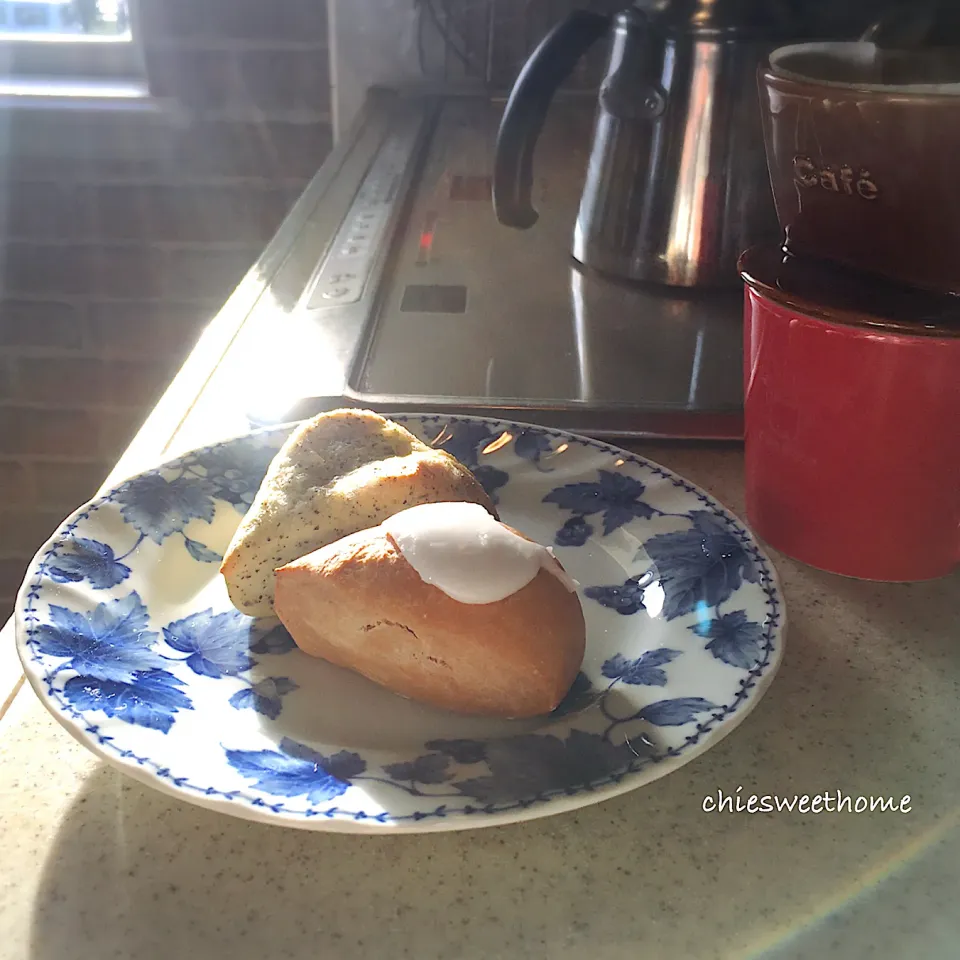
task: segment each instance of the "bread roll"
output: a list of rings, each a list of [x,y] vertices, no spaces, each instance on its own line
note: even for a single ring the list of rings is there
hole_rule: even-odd
[[[354,532],[374,526],[405,507],[435,501],[467,501],[479,504],[495,515],[493,503],[471,473],[450,454],[429,447],[400,426],[370,411],[339,410],[319,415],[296,428],[272,462],[255,499],[227,549],[221,567],[231,601],[241,612],[257,617],[273,614],[274,571],[280,566]]]
[[[404,541],[389,524],[355,533],[276,570],[276,613],[302,651],[353,670],[403,696],[457,712],[516,718],[548,713],[560,703],[577,675],[584,653],[586,628],[574,586],[552,555],[539,546],[547,561],[537,560],[532,577],[517,590],[494,602],[461,602],[421,575],[397,544]],[[442,579],[457,562],[440,555],[433,566]],[[467,555],[462,566],[484,575],[484,561]],[[510,558],[492,554],[487,571],[511,566]],[[494,585],[495,594],[504,592],[510,571]],[[407,551],[424,571],[432,565]],[[475,601],[478,595],[465,579],[463,586]]]

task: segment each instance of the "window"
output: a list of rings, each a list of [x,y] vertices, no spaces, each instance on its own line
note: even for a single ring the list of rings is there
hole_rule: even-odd
[[[0,0],[0,23],[5,27],[3,40],[17,39],[58,38],[67,40],[82,37],[129,39],[129,14],[126,0]]]
[[[143,77],[142,63],[136,39],[135,0],[0,0],[0,93],[23,92],[43,92],[39,88],[53,83],[61,93],[65,84],[79,85],[117,81],[135,81]]]

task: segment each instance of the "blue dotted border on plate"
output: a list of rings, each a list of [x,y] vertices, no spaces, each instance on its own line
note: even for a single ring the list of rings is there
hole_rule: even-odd
[[[622,771],[574,788],[559,789],[510,803],[455,807],[443,804],[432,810],[394,816],[385,811],[379,814],[330,807],[319,809],[315,807],[297,808],[281,802],[272,803],[242,790],[227,791],[200,786],[149,759],[117,745],[53,688],[58,671],[44,676],[48,697],[102,747],[123,759],[150,770],[154,776],[170,782],[176,788],[202,796],[245,802],[254,808],[306,818],[346,819],[383,824],[464,815],[505,813],[543,803],[562,796],[570,797],[620,783],[625,777],[650,765],[650,759],[637,759]],[[524,429],[620,457],[695,496],[715,516],[732,529],[761,571],[760,585],[766,597],[768,611],[763,638],[763,656],[739,683],[739,688],[733,700],[710,715],[709,720],[699,723],[681,747],[672,747],[652,763],[679,756],[739,708],[769,664],[774,648],[774,638],[782,617],[782,602],[768,563],[738,520],[699,488],[666,469],[642,457],[601,441],[534,425],[520,424]],[[44,554],[27,594],[22,620],[28,625],[26,645],[30,648],[32,662],[43,665],[42,658],[34,651],[40,586],[49,562],[56,557],[59,549],[78,526],[102,506],[113,501],[116,490],[92,502],[66,524]],[[161,465],[147,474],[175,468],[188,457],[276,433],[288,434],[294,425],[285,425],[257,430],[244,436],[211,444]],[[431,423],[479,422],[504,428],[516,428],[517,422],[481,417],[399,414],[390,416],[393,421]]]

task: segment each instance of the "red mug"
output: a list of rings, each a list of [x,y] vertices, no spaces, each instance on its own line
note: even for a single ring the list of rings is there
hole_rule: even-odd
[[[867,283],[840,269],[786,256],[778,249],[752,248],[741,257],[740,268],[745,284],[745,451],[747,516],[756,533],[774,548],[811,566],[846,576],[877,581],[917,581],[944,576],[960,563],[960,298],[923,294],[872,279]]]

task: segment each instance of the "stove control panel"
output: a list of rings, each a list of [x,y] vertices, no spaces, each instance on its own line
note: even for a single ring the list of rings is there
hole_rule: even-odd
[[[355,303],[360,300],[388,225],[398,189],[416,143],[416,131],[392,134],[387,138],[370,167],[325,258],[321,261],[308,296],[307,308],[318,309]]]

